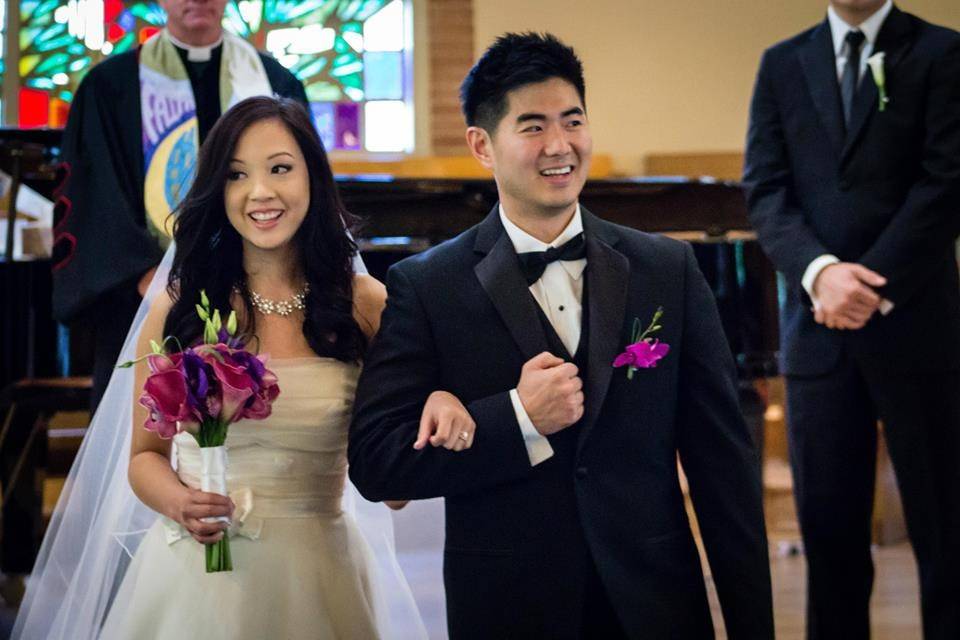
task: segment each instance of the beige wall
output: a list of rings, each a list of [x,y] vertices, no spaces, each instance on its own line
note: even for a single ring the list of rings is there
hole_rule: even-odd
[[[588,104],[596,151],[612,155],[617,171],[633,174],[642,171],[642,158],[649,153],[676,152],[733,151],[742,149],[752,84],[761,52],[767,47],[818,22],[825,14],[825,0],[474,0],[474,45],[477,55],[503,31],[535,30],[550,31],[576,48],[585,65]],[[930,21],[960,29],[960,0],[903,0],[897,5]]]
[[[419,155],[431,153],[431,144],[430,135],[432,124],[429,89],[431,80],[429,59],[430,35],[427,17],[428,0],[412,0],[412,5],[414,20],[414,49],[413,53],[414,65],[414,76],[415,153]]]

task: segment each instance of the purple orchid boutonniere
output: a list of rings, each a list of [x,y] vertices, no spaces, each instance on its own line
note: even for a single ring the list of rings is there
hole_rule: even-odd
[[[663,327],[658,323],[663,314],[663,308],[659,306],[649,325],[641,333],[641,324],[639,318],[635,318],[632,333],[631,344],[626,346],[624,352],[618,355],[612,364],[614,368],[628,366],[627,373],[627,379],[632,381],[634,372],[638,369],[643,369],[656,367],[657,362],[667,355],[670,349],[669,345],[652,338],[651,336]]]

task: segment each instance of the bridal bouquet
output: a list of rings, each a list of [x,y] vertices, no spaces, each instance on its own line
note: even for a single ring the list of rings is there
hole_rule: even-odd
[[[277,376],[266,368],[267,355],[255,355],[244,349],[235,337],[237,322],[235,312],[231,311],[225,325],[218,310],[210,311],[210,304],[205,292],[201,291],[201,303],[197,305],[197,312],[204,324],[203,343],[168,354],[163,347],[172,338],[164,339],[164,345],[151,341],[152,354],[145,356],[150,372],[138,402],[150,411],[144,427],[164,438],[169,438],[181,431],[187,431],[198,441],[201,454],[201,490],[226,495],[227,452],[224,445],[229,425],[243,419],[263,420],[270,415],[272,404],[279,394]],[[224,535],[220,541],[206,545],[206,569],[207,573],[233,570],[228,536]],[[229,522],[228,518],[220,517],[207,520]],[[135,361],[120,366],[131,367]]]

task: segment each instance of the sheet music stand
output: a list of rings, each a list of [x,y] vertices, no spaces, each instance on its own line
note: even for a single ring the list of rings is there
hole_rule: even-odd
[[[11,175],[10,196],[6,222],[7,232],[3,262],[14,262],[14,233],[17,214],[16,203],[19,190],[24,180],[48,181],[55,179],[61,134],[60,130],[44,129],[30,129],[0,128],[0,168]]]

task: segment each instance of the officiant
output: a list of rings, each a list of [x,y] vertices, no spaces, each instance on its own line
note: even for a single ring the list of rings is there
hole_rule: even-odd
[[[302,83],[270,56],[259,52],[247,42],[222,30],[225,0],[191,1],[161,0],[167,15],[166,27],[135,49],[112,57],[93,68],[79,85],[64,133],[62,155],[68,170],[65,188],[56,208],[59,224],[55,233],[53,311],[59,322],[80,322],[93,333],[94,357],[92,408],[96,407],[104,391],[137,308],[170,239],[171,214],[191,184],[198,148],[222,112],[237,101],[256,95],[281,95],[308,104]]]

